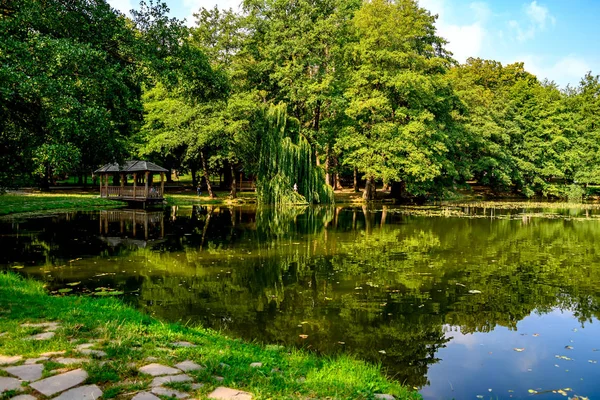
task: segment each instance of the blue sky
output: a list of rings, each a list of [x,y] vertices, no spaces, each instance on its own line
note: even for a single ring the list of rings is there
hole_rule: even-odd
[[[440,16],[437,22],[438,33],[450,42],[448,46],[458,61],[463,62],[470,56],[497,60],[505,64],[520,61],[525,62],[525,68],[542,79],[547,78],[563,86],[568,84],[577,85],[582,76],[589,71],[600,75],[600,25],[597,21],[600,16],[600,0],[419,0],[421,6]],[[192,14],[202,7],[211,8],[217,5],[221,8],[237,8],[240,2],[236,0],[163,0],[169,5],[173,16],[188,19],[188,24],[193,23]],[[124,12],[136,7],[138,0],[107,0],[112,6]]]

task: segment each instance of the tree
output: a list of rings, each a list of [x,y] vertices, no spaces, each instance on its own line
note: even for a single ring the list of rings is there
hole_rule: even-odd
[[[89,170],[107,161],[123,160],[129,153],[131,137],[142,121],[141,86],[159,80],[172,87],[179,87],[183,95],[197,100],[210,97],[223,90],[223,83],[210,67],[204,55],[185,45],[186,29],[179,21],[167,18],[168,7],[161,3],[141,3],[141,10],[134,12],[135,20],[131,22],[114,10],[103,0],[46,1],[16,0],[0,8],[0,129],[0,144],[10,151],[1,155],[0,168],[9,173],[0,184],[5,184],[8,176],[22,172],[25,177],[34,173],[40,185],[47,187],[56,172]]]
[[[264,118],[264,130],[260,137],[259,152],[260,156],[257,174],[257,199],[260,204],[270,204],[279,205],[299,203],[333,203],[333,191],[325,182],[323,170],[318,167],[313,157],[310,145],[305,137],[301,133],[297,121],[287,117],[286,104],[279,104],[266,110]]]
[[[333,185],[333,167],[336,162],[334,151],[335,141],[345,122],[345,100],[343,96],[347,79],[344,53],[346,44],[352,37],[350,30],[352,16],[361,4],[355,0],[301,0],[292,3],[273,0],[246,0],[243,6],[248,15],[246,24],[250,33],[243,50],[254,59],[252,67],[256,88],[265,92],[266,99],[275,104],[282,102],[287,103],[289,115],[298,120],[304,137],[309,141],[318,163],[323,162],[328,184]]]
[[[566,102],[567,98],[552,82],[539,82],[536,77],[525,71],[523,63],[517,63],[504,66],[500,62],[470,58],[466,64],[453,68],[449,74],[461,99],[467,106],[468,113],[462,120],[471,144],[467,153],[471,174],[478,182],[495,190],[512,190],[519,191],[528,196],[538,193],[556,195],[559,191],[553,182],[560,182],[572,175],[568,154],[573,136],[571,119],[572,115]]]
[[[426,194],[432,187],[432,183],[443,174],[454,177],[456,173],[451,162],[447,162],[448,144],[454,140],[453,114],[458,108],[453,92],[444,75],[452,61],[442,46],[446,43],[435,34],[434,17],[412,0],[400,0],[392,2],[374,0],[364,3],[354,17],[354,24],[357,41],[352,48],[353,70],[350,84],[346,93],[349,103],[346,113],[355,123],[346,129],[341,139],[343,149],[347,152],[345,162],[362,172],[367,182],[363,197],[368,200],[375,197],[375,181],[380,180],[386,183],[399,182],[412,194]]]
[[[0,9],[0,117],[0,146],[10,152],[1,155],[0,168],[10,174],[35,175],[42,186],[48,186],[55,172],[78,168],[81,162],[91,167],[102,157],[109,159],[121,158],[127,149],[125,141],[142,117],[139,99],[139,75],[129,57],[135,38],[134,33],[125,20],[117,14],[103,1],[75,1],[66,3],[54,0],[42,2],[30,0],[15,0]]]

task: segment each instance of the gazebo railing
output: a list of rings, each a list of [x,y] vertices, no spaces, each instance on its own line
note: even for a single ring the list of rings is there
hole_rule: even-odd
[[[148,188],[148,192],[146,195],[146,188],[143,186],[139,187],[127,186],[122,187],[120,186],[102,186],[100,192],[102,198],[123,198],[132,199],[137,198],[141,199],[148,198],[155,198],[159,199],[163,197],[162,191],[160,187],[154,187]],[[135,190],[135,196],[134,193],[134,188]]]

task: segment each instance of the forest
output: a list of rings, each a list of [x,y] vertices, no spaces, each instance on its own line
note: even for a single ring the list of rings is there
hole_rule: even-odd
[[[582,77],[578,86],[562,88],[527,72],[523,63],[504,65],[497,61],[471,58],[461,65],[446,48],[447,42],[436,33],[436,16],[419,6],[417,0],[243,0],[240,12],[200,8],[190,29],[184,21],[169,17],[167,4],[143,0],[130,18],[111,8],[104,0],[0,0],[0,188],[34,185],[47,189],[58,177],[88,175],[102,164],[134,158],[148,159],[170,169],[192,174],[194,186],[202,179],[212,197],[210,181],[215,174],[231,185],[231,197],[236,197],[236,178],[254,179],[260,203],[298,202],[325,203],[333,202],[333,189],[344,187],[362,188],[364,200],[376,198],[376,188],[386,188],[393,199],[444,198],[474,181],[497,192],[512,192],[523,196],[580,197],[591,185],[600,183],[600,79],[591,72]]]

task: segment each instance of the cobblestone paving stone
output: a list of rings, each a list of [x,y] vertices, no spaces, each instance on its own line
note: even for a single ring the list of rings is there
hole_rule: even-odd
[[[190,395],[184,392],[172,389],[159,386],[157,387],[152,388],[152,393],[161,396],[174,397],[178,399],[185,399],[189,397],[190,397]]]
[[[33,364],[29,365],[25,365],[3,368],[7,372],[12,375],[22,380],[27,381],[35,381],[39,380],[42,376],[44,366],[40,364]]]
[[[155,363],[149,364],[138,369],[140,372],[154,376],[168,375],[172,375],[179,374],[180,370],[167,366]]]
[[[8,365],[13,364],[20,361],[23,357],[19,355],[15,356],[8,356],[0,355],[0,365]]]
[[[160,398],[151,393],[147,392],[142,392],[137,394],[131,399],[134,400],[160,400]]]
[[[179,363],[174,366],[185,372],[191,371],[200,370],[204,369],[204,367],[193,362],[193,361],[189,360],[185,360],[185,361]]]
[[[5,377],[0,377],[0,393],[1,393],[12,390],[17,390],[22,391],[21,382],[21,381],[15,378]]]
[[[76,386],[82,383],[87,379],[88,375],[83,369],[78,369],[54,376],[32,383],[30,386],[41,393],[47,396],[50,396]]]
[[[250,393],[238,390],[225,387],[218,387],[212,392],[208,396],[209,399],[232,400],[251,400],[252,396]]]
[[[86,385],[71,389],[63,393],[59,396],[54,398],[53,400],[95,400],[102,396],[103,392],[98,386],[94,385]]]
[[[163,385],[166,383],[175,382],[189,382],[194,380],[189,376],[185,374],[181,374],[179,375],[161,376],[154,378],[151,384],[150,385],[151,387],[155,387]]]

